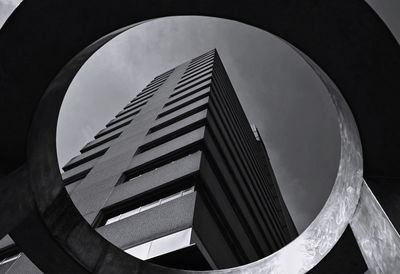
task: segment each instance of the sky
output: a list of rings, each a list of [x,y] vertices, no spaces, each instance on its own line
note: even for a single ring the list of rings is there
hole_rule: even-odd
[[[168,17],[148,22],[136,27],[118,36],[95,53],[81,69],[69,87],[61,109],[57,131],[57,150],[60,166],[79,153],[80,149],[139,92],[156,76],[215,47],[220,56],[242,105],[249,120],[257,125],[267,149],[285,201],[299,232],[303,231],[320,211],[330,192],[336,176],[339,158],[339,133],[334,109],[326,90],[321,81],[301,57],[287,45],[271,34],[238,22],[208,17]],[[400,9],[400,1],[392,0],[370,0],[369,2],[379,13],[398,38],[400,27],[398,16]],[[0,0],[0,26],[20,1],[16,0]]]

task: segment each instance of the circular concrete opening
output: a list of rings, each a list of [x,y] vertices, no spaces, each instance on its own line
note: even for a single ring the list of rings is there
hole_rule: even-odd
[[[308,228],[294,241],[277,252],[252,264],[237,268],[239,272],[243,269],[250,272],[257,271],[277,271],[283,273],[289,273],[306,272],[318,263],[329,251],[340,237],[348,223],[355,209],[358,200],[362,179],[362,167],[361,148],[357,130],[351,113],[343,98],[335,85],[329,78],[314,62],[301,52],[295,49],[316,72],[324,84],[336,109],[338,122],[340,126],[341,146],[340,162],[334,187],[329,198],[324,207],[316,218]],[[143,266],[149,271],[155,271],[163,273],[162,268],[158,268],[142,262]],[[293,264],[289,265],[286,262],[292,258],[296,258]],[[125,260],[121,254],[117,252],[119,259]],[[61,72],[55,80],[57,83],[58,77],[63,78]],[[130,259],[131,264],[135,262],[135,260]],[[111,266],[107,264],[103,266],[107,268]],[[324,244],[319,243],[322,239]],[[93,52],[89,50],[90,56]],[[73,80],[70,77],[68,81]],[[78,57],[76,60],[82,59]]]

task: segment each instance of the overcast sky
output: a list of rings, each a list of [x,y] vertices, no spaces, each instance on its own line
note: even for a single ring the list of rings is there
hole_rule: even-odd
[[[213,48],[217,49],[248,118],[258,126],[267,148],[283,195],[299,232],[305,229],[321,209],[329,194],[336,175],[339,156],[339,137],[335,112],[324,87],[316,75],[294,51],[274,36],[258,29],[239,23],[221,19],[202,17],[169,17],[148,22],[132,29],[114,39],[98,51],[92,57],[82,68],[70,86],[62,107],[57,132],[57,148],[60,165],[64,164],[72,157],[78,154],[80,149],[155,76]],[[400,8],[400,1],[382,1],[374,0],[370,3],[379,11],[387,24],[391,25],[392,31],[398,34],[400,29],[397,18]],[[8,15],[20,1],[0,0],[0,27]]]

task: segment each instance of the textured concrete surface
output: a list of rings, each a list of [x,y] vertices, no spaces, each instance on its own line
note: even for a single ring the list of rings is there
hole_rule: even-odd
[[[351,222],[351,226],[366,262],[371,273],[395,273],[399,271],[400,267],[400,237],[398,233],[371,191],[366,182],[364,182],[362,186],[360,200],[354,216]]]
[[[337,274],[348,273],[361,274],[366,272],[368,268],[364,260],[360,250],[358,244],[349,225],[339,240],[330,252],[323,259],[319,264],[308,272],[310,274]]]

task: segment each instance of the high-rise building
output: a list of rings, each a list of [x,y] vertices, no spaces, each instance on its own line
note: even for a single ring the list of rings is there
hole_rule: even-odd
[[[128,253],[145,260],[172,267],[190,269],[218,269],[236,266],[257,260],[281,248],[297,236],[297,232],[282,198],[264,145],[256,128],[251,128],[215,49],[156,77],[86,145],[81,150],[81,154],[71,159],[64,167],[63,179],[74,203],[84,217],[105,238]],[[0,264],[12,272],[10,262],[28,265],[30,261],[23,257]],[[13,255],[10,247],[4,247],[4,239],[3,246],[9,259]]]

